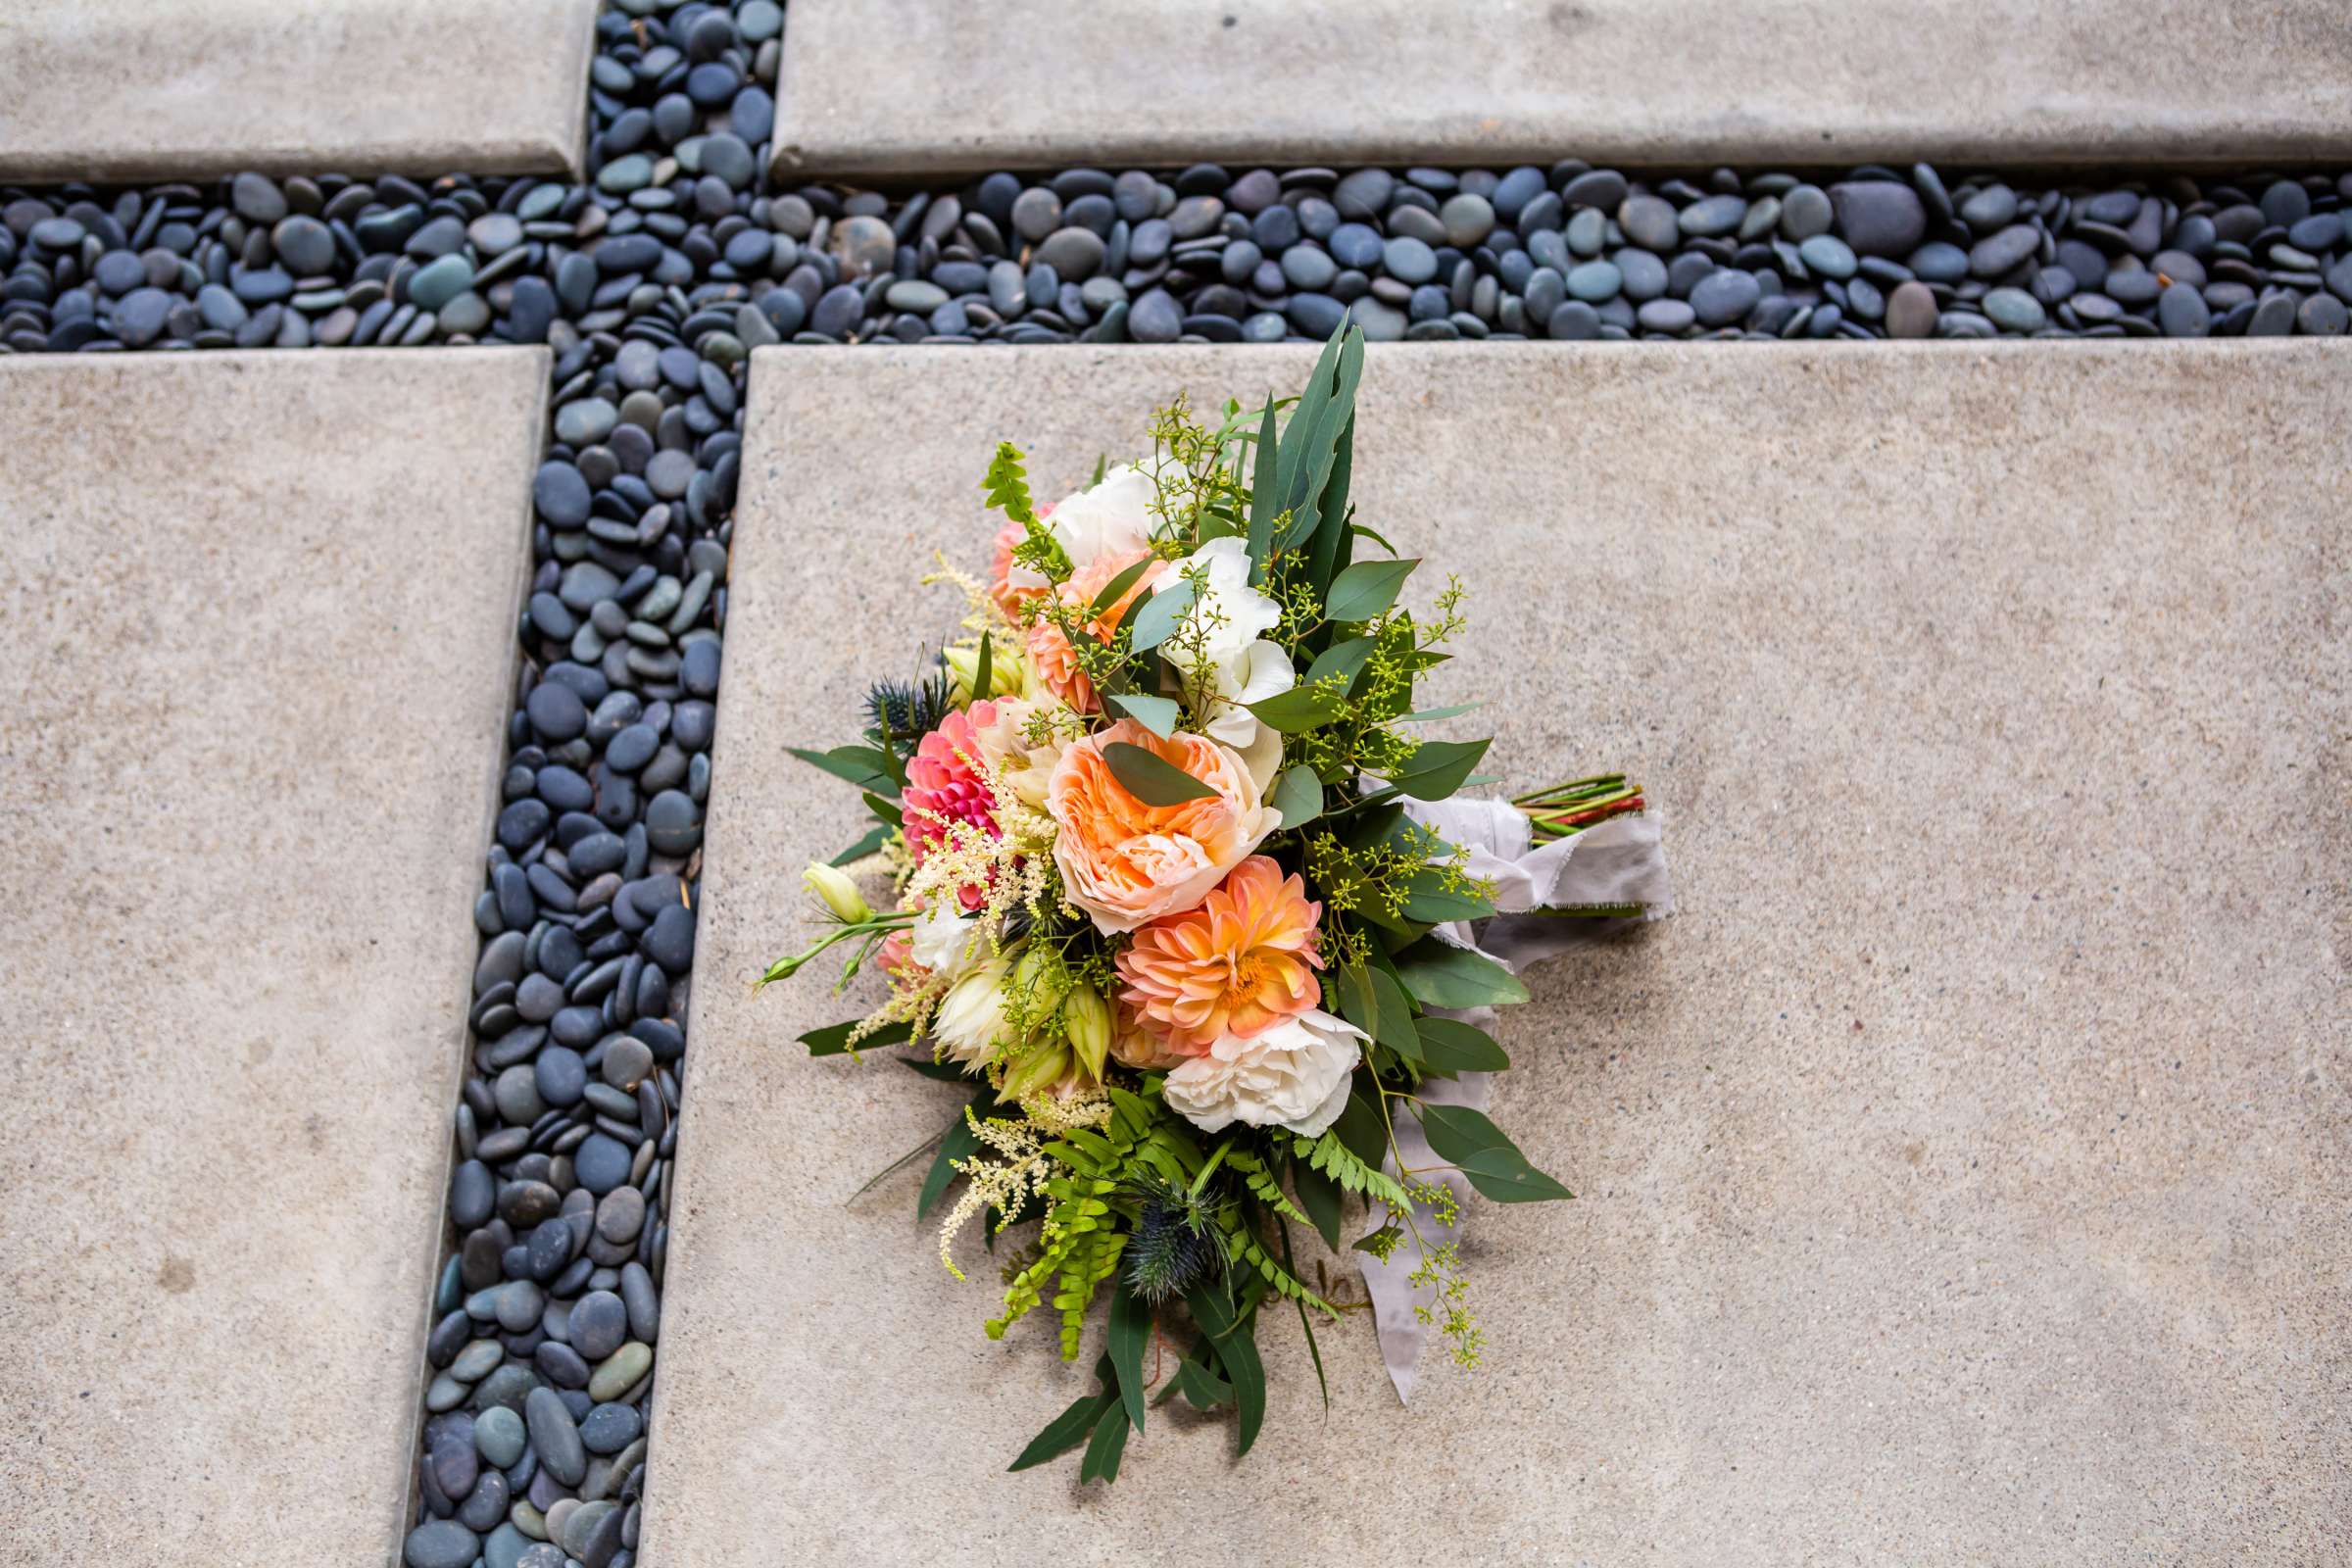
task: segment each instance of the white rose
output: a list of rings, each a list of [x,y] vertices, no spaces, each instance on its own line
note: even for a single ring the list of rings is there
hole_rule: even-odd
[[[1247,706],[1291,690],[1297,683],[1297,674],[1287,655],[1275,642],[1261,639],[1248,643],[1236,657],[1212,667],[1209,673],[1214,699],[1202,732],[1239,752],[1248,753],[1267,727],[1249,710]]]
[[[907,929],[911,959],[936,974],[953,975],[967,969],[972,955],[986,947],[977,915],[967,917],[952,899],[937,903]]]
[[[1250,585],[1250,564],[1244,541],[1229,535],[1214,539],[1178,564],[1170,580],[1195,580],[1195,600],[1185,618],[1185,625],[1201,638],[1201,651],[1212,665],[1222,667],[1242,658],[1250,645],[1281,622],[1281,609],[1273,599]]]
[[[1321,1135],[1337,1118],[1347,1102],[1364,1033],[1339,1018],[1312,1008],[1250,1038],[1223,1037],[1202,1056],[1192,1057],[1168,1074],[1162,1093],[1167,1103],[1203,1131],[1217,1133],[1237,1120],[1255,1127],[1278,1126],[1307,1138]]]
[[[1100,483],[1056,502],[1043,521],[1069,558],[1073,572],[1082,570],[1100,555],[1113,552],[1130,553],[1150,544],[1155,523],[1152,509],[1157,503],[1157,485],[1150,472],[1132,463],[1107,470]],[[1050,587],[1047,578],[1033,567],[1017,564],[1007,573],[1007,587],[1018,592]]]
[[[1004,982],[1011,967],[1010,957],[1000,957],[977,967],[951,986],[932,1018],[931,1034],[946,1056],[972,1071],[983,1065],[1005,1031]]]

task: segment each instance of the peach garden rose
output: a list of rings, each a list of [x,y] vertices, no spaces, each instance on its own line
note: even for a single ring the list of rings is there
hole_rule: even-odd
[[[1049,811],[1058,826],[1054,853],[1068,900],[1105,933],[1125,933],[1161,915],[1195,906],[1279,824],[1278,813],[1263,804],[1257,783],[1236,754],[1204,737],[1179,732],[1163,742],[1130,718],[1066,747],[1049,788]],[[1104,757],[1104,748],[1117,742],[1144,748],[1214,790],[1216,795],[1161,808],[1145,804],[1117,780]]]

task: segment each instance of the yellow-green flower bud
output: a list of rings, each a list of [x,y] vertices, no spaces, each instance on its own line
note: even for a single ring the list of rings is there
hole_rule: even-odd
[[[975,691],[979,676],[979,650],[977,642],[946,648],[942,654],[956,700],[963,705],[982,698],[1023,697],[1028,691],[1027,668],[1018,645],[1005,636],[990,636],[990,667],[986,693]]]
[[[1111,1021],[1109,1004],[1092,985],[1080,984],[1073,988],[1063,1003],[1062,1013],[1064,1027],[1071,1047],[1088,1076],[1100,1082],[1110,1043]]]
[[[1047,1089],[1066,1073],[1070,1064],[1070,1054],[1063,1045],[1036,1046],[1007,1071],[1002,1091],[1003,1097],[1017,1101]]]
[[[839,868],[820,862],[811,862],[804,872],[804,882],[836,918],[845,924],[858,924],[872,918],[873,911],[851,878]]]

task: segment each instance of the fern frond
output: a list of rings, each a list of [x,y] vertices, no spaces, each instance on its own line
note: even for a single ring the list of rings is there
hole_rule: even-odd
[[[1381,1170],[1364,1162],[1346,1147],[1335,1132],[1326,1131],[1319,1139],[1295,1138],[1294,1154],[1308,1161],[1309,1167],[1328,1176],[1348,1192],[1375,1199],[1402,1210],[1411,1202],[1401,1185]]]
[[[1336,1320],[1339,1315],[1337,1309],[1310,1290],[1268,1252],[1237,1213],[1227,1220],[1226,1238],[1229,1251],[1235,1263],[1254,1270],[1280,1295],[1302,1304],[1315,1306]]]
[[[1021,453],[1010,442],[1001,442],[991,460],[983,484],[987,506],[1003,511],[1012,520],[1027,524],[1035,520],[1031,498]]]
[[[1262,1162],[1253,1155],[1236,1150],[1228,1152],[1225,1164],[1243,1174],[1246,1185],[1258,1200],[1283,1217],[1312,1228],[1312,1221],[1294,1204]]]

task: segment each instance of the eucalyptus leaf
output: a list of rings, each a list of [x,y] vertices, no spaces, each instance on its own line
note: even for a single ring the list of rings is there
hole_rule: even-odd
[[[1508,1055],[1491,1036],[1469,1024],[1450,1018],[1424,1016],[1415,1020],[1427,1065],[1454,1072],[1506,1070],[1509,1065]]]
[[[1135,583],[1150,569],[1160,563],[1156,556],[1148,555],[1129,565],[1112,578],[1096,597],[1089,609],[1090,619],[1104,617]]]
[[[1389,783],[1399,792],[1425,802],[1441,801],[1461,788],[1493,742],[1490,738],[1466,742],[1430,741],[1421,743],[1401,768],[1391,776]]]
[[[1081,1464],[1080,1481],[1101,1480],[1107,1484],[1115,1482],[1123,1450],[1131,1426],[1127,1412],[1115,1402],[1105,1409],[1097,1419],[1089,1446]]]
[[[1116,714],[1132,718],[1160,739],[1169,739],[1181,717],[1181,707],[1176,701],[1160,697],[1136,694],[1117,694],[1103,697],[1103,706]]]
[[[1407,894],[1402,906],[1405,916],[1416,923],[1432,924],[1483,918],[1495,912],[1492,899],[1467,881],[1457,888],[1447,888],[1444,872],[1426,866],[1414,873],[1407,883]]]
[[[1281,816],[1281,827],[1285,830],[1297,829],[1321,814],[1323,807],[1323,795],[1320,781],[1312,768],[1301,765],[1287,769],[1277,778],[1270,801]]]
[[[1295,687],[1248,706],[1248,710],[1263,722],[1285,733],[1302,733],[1332,722],[1344,711],[1344,700],[1327,691],[1304,686]]]
[[[1415,1107],[1432,1150],[1443,1159],[1457,1164],[1484,1151],[1502,1149],[1517,1152],[1516,1146],[1486,1114],[1472,1107],[1450,1104],[1424,1102]]]
[[[1376,638],[1358,637],[1334,643],[1316,658],[1299,683],[1303,686],[1317,686],[1335,680],[1343,689],[1351,685],[1376,648]]]
[[[1173,634],[1192,606],[1196,590],[1192,582],[1178,578],[1161,588],[1133,612],[1129,621],[1132,651],[1139,654],[1160,646]]]
[[[1325,614],[1332,622],[1350,623],[1370,621],[1393,608],[1405,580],[1420,563],[1416,558],[1355,563],[1337,574],[1326,596]]]
[[[1504,967],[1479,955],[1433,940],[1424,940],[1396,956],[1398,975],[1408,993],[1425,1008],[1466,1009],[1477,1006],[1521,1004],[1529,999],[1525,986]]]
[[[1172,807],[1194,799],[1217,799],[1216,790],[1143,747],[1115,740],[1102,747],[1102,756],[1119,783],[1134,797],[1148,806]]]
[[[1484,1150],[1456,1163],[1473,1186],[1482,1195],[1494,1200],[1506,1202],[1571,1200],[1575,1195],[1557,1180],[1534,1168],[1514,1147]]]
[[[1421,1060],[1421,1048],[1409,1002],[1395,978],[1379,967],[1351,965],[1341,972],[1340,981],[1344,1016],[1376,1040],[1408,1060]]]

